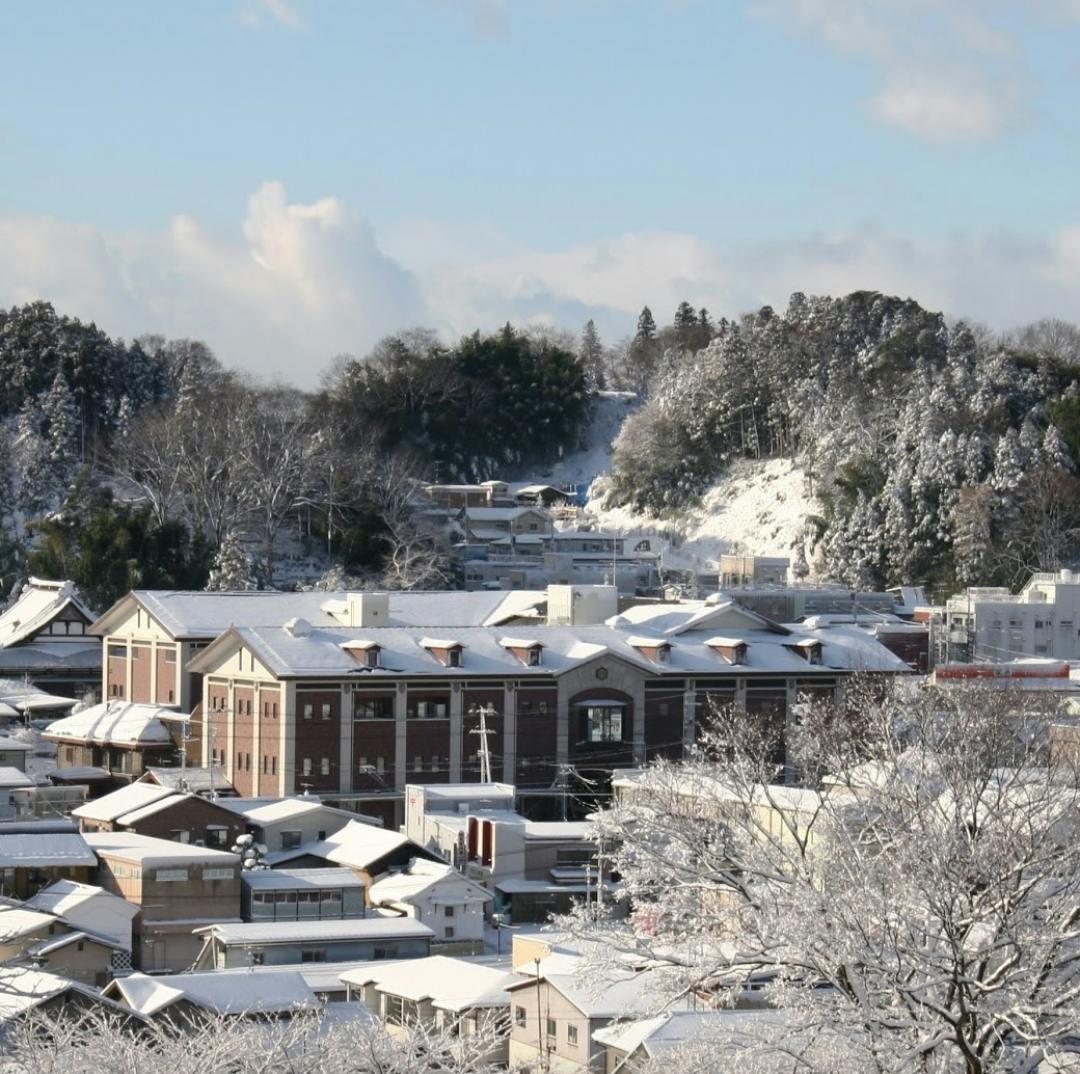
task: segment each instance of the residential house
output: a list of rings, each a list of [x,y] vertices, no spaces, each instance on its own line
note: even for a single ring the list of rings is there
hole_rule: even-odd
[[[97,886],[62,879],[46,887],[26,902],[28,908],[56,915],[76,929],[81,929],[110,940],[121,950],[130,951],[132,946],[133,922],[139,912],[138,906]]]
[[[221,849],[231,848],[246,830],[244,819],[217,802],[199,796],[140,781],[128,785],[76,808],[71,812],[84,832],[127,832]]]
[[[0,895],[25,899],[60,879],[86,883],[97,864],[96,855],[72,821],[62,818],[24,819],[0,822]]]
[[[641,605],[613,614],[613,587],[551,587],[545,624],[513,629],[488,626],[432,630],[400,627],[318,627],[299,617],[271,627],[238,626],[225,631],[192,661],[191,670],[205,675],[206,727],[221,746],[210,749],[239,790],[270,784],[281,794],[307,786],[321,796],[347,798],[368,813],[394,793],[400,807],[406,784],[480,781],[483,769],[478,733],[483,709],[489,754],[497,759],[492,775],[517,786],[524,813],[557,816],[595,784],[601,793],[611,770],[659,757],[681,757],[692,745],[712,703],[727,704],[783,729],[802,694],[834,699],[845,677],[857,672],[908,673],[908,667],[873,638],[853,627],[781,626],[726,599]],[[372,623],[387,621],[386,594],[365,594]],[[268,696],[276,697],[277,715],[265,713]],[[583,775],[579,786],[567,779],[570,769]]]
[[[150,975],[135,973],[114,980],[104,991],[104,995],[148,1020],[169,1022],[178,1028],[203,1022],[208,1018],[234,1018],[277,1019],[320,1008],[320,1002],[298,970],[290,968],[283,972],[254,976],[226,972]]]
[[[133,959],[136,967],[145,971],[182,971],[192,965],[203,944],[193,930],[222,922],[239,922],[240,912],[240,859],[238,854],[126,832],[88,832],[84,837],[99,859],[96,881],[103,888],[126,899],[141,909],[134,926]]]
[[[245,922],[315,920],[338,920],[364,917],[366,912],[365,882],[350,869],[343,867],[255,870],[246,870],[242,873],[241,916]]]
[[[348,1000],[362,1002],[377,1015],[392,1033],[398,1029],[419,1026],[463,1036],[487,1033],[493,1037],[493,1047],[486,1057],[489,1063],[505,1065],[509,1059],[508,1035],[509,987],[521,979],[516,974],[459,959],[436,955],[431,957],[392,963],[372,963],[343,972],[341,977],[348,987]]]
[[[204,942],[194,967],[198,970],[211,970],[259,965],[276,965],[425,957],[429,954],[432,932],[426,925],[405,918],[380,916],[372,918],[283,922],[222,923],[203,927],[196,931]]]
[[[0,735],[0,767],[13,768],[26,773],[28,765],[28,755],[34,752],[34,746],[30,743],[14,737]]]
[[[0,679],[0,721],[7,729],[14,725],[24,725],[31,720],[42,720],[59,717],[73,708],[78,702],[73,698],[45,692],[25,679]]]
[[[19,1019],[32,1017],[75,1018],[93,1012],[115,1018],[118,1027],[144,1023],[142,1019],[114,1001],[105,997],[97,990],[84,984],[46,971],[20,966],[0,966],[0,1040]]]
[[[351,820],[343,828],[322,839],[302,844],[292,851],[277,854],[274,864],[278,866],[287,863],[291,869],[299,869],[330,864],[350,868],[369,888],[374,879],[394,869],[405,868],[415,857],[438,861],[438,856],[419,846],[402,833]]]
[[[0,910],[0,962],[9,962],[18,959],[35,966],[96,987],[102,987],[117,969],[129,968],[130,939],[126,949],[118,939],[100,935],[72,923],[54,914],[33,909],[28,906],[2,906]]]
[[[103,769],[115,785],[136,781],[150,765],[179,765],[184,734],[183,728],[190,718],[174,709],[155,705],[113,700],[101,703],[49,724],[42,737],[58,744],[58,770],[85,767]]]
[[[805,1054],[806,1037],[785,1040],[785,1031],[790,1025],[790,1016],[783,1010],[675,1009],[645,1018],[613,1022],[593,1034],[594,1043],[605,1050],[604,1065],[600,1068],[607,1074],[632,1074],[642,1066],[668,1062],[676,1063],[687,1048],[695,1048],[697,1056],[703,1056],[707,1048],[718,1070],[726,1068],[721,1064],[739,1065],[742,1049],[769,1040],[780,1049],[791,1048],[791,1054]]]
[[[468,880],[450,865],[414,858],[403,870],[392,870],[375,881],[368,890],[368,900],[373,907],[395,911],[429,926],[434,933],[433,946],[442,953],[482,954],[484,949],[484,927],[485,907],[492,899],[492,894],[476,883]]]
[[[17,816],[17,808],[15,796],[16,792],[23,791],[35,787],[35,781],[23,771],[13,767],[0,767],[0,819],[11,819]]]
[[[265,846],[268,851],[267,860],[271,865],[289,859],[298,848],[326,839],[353,821],[378,826],[378,818],[360,817],[356,813],[326,806],[317,798],[309,796],[288,798],[234,798],[221,802],[222,806],[238,816],[256,842]]]
[[[79,699],[100,689],[102,659],[100,646],[86,631],[97,616],[83,601],[73,583],[30,578],[15,601],[0,616],[0,677],[22,679],[41,689],[75,699]]]
[[[510,1064],[528,1064],[560,1074],[588,1071],[592,1074],[606,1074],[606,1047],[594,1041],[594,1034],[616,1020],[653,1013],[655,983],[647,971],[639,972],[632,969],[606,971],[603,978],[595,980],[582,974],[582,961],[574,956],[556,955],[539,963],[539,970],[507,988],[511,999]]]

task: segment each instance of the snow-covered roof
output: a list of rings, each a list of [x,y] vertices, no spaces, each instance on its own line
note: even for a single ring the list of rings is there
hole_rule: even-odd
[[[148,766],[140,782],[155,782],[161,786],[176,790],[186,789],[197,793],[213,789],[219,792],[235,790],[228,780],[224,768],[215,765],[212,772],[209,766],[197,767],[171,768]]]
[[[461,509],[470,521],[474,520],[483,522],[504,521],[512,521],[528,513],[536,513],[537,509],[530,506],[506,507],[479,507],[468,506]]]
[[[0,965],[0,1023],[33,1010],[56,996],[69,991],[78,993],[115,1009],[115,1005],[101,998],[100,994],[93,988],[54,974],[39,970],[9,965]]]
[[[0,907],[0,943],[9,943],[20,938],[48,928],[58,922],[54,915],[23,907],[14,906],[12,907]]]
[[[219,803],[234,812],[242,814],[250,823],[260,826],[270,825],[318,813],[328,813],[340,816],[352,817],[356,815],[324,805],[318,798],[293,797],[271,800],[237,798],[224,800]]]
[[[0,735],[0,752],[32,752],[35,748],[33,744],[13,737]]]
[[[515,648],[524,649],[542,647],[543,643],[538,638],[525,638],[503,637],[499,639],[499,644],[505,648],[511,649]]]
[[[508,1007],[510,1000],[507,988],[521,979],[514,973],[452,957],[437,955],[431,957],[387,963],[369,963],[341,974],[341,980],[355,986],[373,985],[378,991],[416,1001],[429,1000],[435,1008],[457,1012],[484,1007]]]
[[[137,590],[120,599],[92,628],[95,634],[107,633],[109,621],[130,613],[133,603],[140,605],[174,638],[212,639],[235,623],[257,626],[279,625],[293,617],[305,618],[316,627],[340,626],[349,593],[319,591],[282,593],[271,591],[224,592]],[[546,600],[544,591],[394,591],[389,593],[389,623],[393,626],[426,627],[474,626],[500,623]]]
[[[0,867],[33,869],[93,866],[97,864],[97,858],[83,835],[74,831],[22,831],[18,832],[4,832],[0,837]]]
[[[446,904],[459,904],[489,901],[492,897],[483,887],[467,879],[450,865],[421,859],[413,859],[406,870],[391,873],[377,880],[370,888],[369,899],[372,905],[383,905],[388,903],[405,902],[434,887],[458,888],[458,895],[440,900]]]
[[[53,722],[42,734],[50,740],[70,739],[102,745],[132,745],[168,743],[172,738],[165,722],[189,719],[175,710],[156,705],[113,700],[92,706],[78,713]]]
[[[34,786],[35,782],[32,778],[22,771],[16,768],[8,766],[4,766],[0,768],[0,789],[10,789]]]
[[[730,605],[704,608],[701,629],[685,630],[688,615],[677,605],[642,606],[654,616],[638,624],[626,618],[643,609],[634,607],[604,624],[572,626],[530,626],[529,640],[544,646],[544,660],[541,666],[524,666],[505,644],[503,632],[483,627],[458,628],[451,638],[434,638],[420,630],[393,627],[371,629],[367,634],[381,645],[379,668],[361,667],[340,645],[355,633],[347,628],[316,628],[306,637],[294,637],[280,627],[235,627],[205,650],[192,662],[193,671],[208,671],[239,643],[250,649],[278,678],[307,677],[392,679],[402,675],[461,676],[557,677],[589,661],[609,655],[655,675],[826,673],[830,670],[910,672],[906,664],[863,630],[851,627],[832,627],[817,633],[803,627],[775,628],[764,619],[756,624],[745,619],[752,614]],[[746,662],[733,668],[710,645],[717,625],[738,630],[737,639],[747,644]],[[657,630],[670,645],[669,660],[661,666],[646,658],[633,643]],[[466,651],[461,667],[447,667],[433,660],[428,648],[446,648],[459,643]],[[811,673],[807,660],[793,647],[822,643],[822,660]]]
[[[109,988],[109,992],[120,997],[127,1006],[145,1016],[152,1016],[180,1000],[184,1000],[219,1014],[239,1015],[280,1013],[319,1005],[319,1001],[299,970],[291,967],[278,973],[255,976],[214,972],[163,975],[151,977],[139,972],[115,979]]]
[[[193,864],[218,865],[222,866],[239,864],[240,859],[237,854],[128,832],[87,832],[83,837],[88,845],[99,855],[119,858],[126,861],[138,862],[145,867]]]
[[[364,870],[386,856],[406,846],[413,845],[410,839],[399,832],[377,827],[357,821],[351,821],[341,829],[324,840],[313,841],[302,848],[309,854],[353,868]]]
[[[433,930],[418,921],[409,918],[380,916],[367,918],[308,921],[294,921],[217,923],[195,931],[207,934],[227,946],[239,946],[251,944],[270,945],[314,941],[384,940],[389,939],[429,938],[434,935]]]
[[[297,890],[335,888],[364,888],[364,882],[354,871],[346,867],[328,867],[326,868],[294,869],[249,870],[242,873],[242,882],[252,890]]]
[[[605,979],[597,980],[586,974],[581,961],[556,955],[554,959],[541,961],[540,979],[546,981],[588,1018],[623,1017],[636,1012],[646,1013],[655,999],[657,982],[647,971],[635,972],[629,969],[620,973],[611,972]],[[535,985],[535,980],[518,981],[510,987],[511,991]],[[571,972],[554,972],[565,968]]]
[[[719,1045],[730,1043],[748,1029],[771,1024],[787,1024],[792,1016],[786,1011],[765,1008],[758,1010],[669,1010],[655,1016],[636,1020],[614,1022],[592,1033],[595,1042],[612,1047],[629,1055],[640,1047],[652,1058],[660,1058],[692,1042],[714,1041]]]
[[[16,601],[0,615],[0,647],[6,648],[17,645],[45,627],[69,606],[73,606],[88,623],[97,617],[81,599],[73,583],[48,581],[30,577]]]
[[[149,783],[135,782],[96,799],[89,801],[73,810],[72,815],[82,819],[103,822],[112,822],[126,814],[150,804],[178,797],[177,793],[172,789]]]
[[[26,902],[26,906],[57,915],[70,924],[96,935],[108,938],[127,950],[131,945],[131,922],[141,909],[138,905],[95,886],[68,880],[59,880],[43,889]]]
[[[10,679],[0,679],[0,703],[13,710],[12,714],[17,715],[26,712],[44,712],[74,707],[77,703],[76,699],[45,693],[26,681]]]

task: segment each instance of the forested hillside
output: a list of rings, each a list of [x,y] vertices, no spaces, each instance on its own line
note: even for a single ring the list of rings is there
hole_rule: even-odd
[[[829,578],[860,585],[1014,583],[1030,569],[1077,564],[1080,541],[1080,330],[1059,322],[1041,322],[1003,338],[947,319],[910,301],[862,291],[843,298],[793,296],[784,314],[769,309],[719,322],[683,302],[665,327],[645,307],[633,336],[607,347],[590,321],[579,337],[557,330],[511,328],[446,343],[424,329],[389,337],[363,358],[340,358],[315,395],[251,381],[222,365],[202,342],[146,336],[127,343],[38,302],[0,312],[0,571],[5,592],[27,572],[74,578],[101,607],[132,586],[291,587],[330,572],[326,584],[454,585],[454,563],[415,510],[415,482],[523,478],[560,472],[560,460],[587,444],[574,469],[603,455],[589,433],[598,389],[636,392],[644,401],[607,394],[604,422],[622,406],[628,416],[615,442],[607,504],[677,519],[692,509],[699,529],[716,497],[702,495],[740,459],[790,459],[806,476],[805,502],[822,505],[794,553],[810,550]]]
[[[1067,324],[1043,323],[1004,339],[948,321],[910,301],[862,291],[837,300],[795,294],[784,314],[767,308],[733,321],[719,321],[707,345],[697,350],[668,348],[650,379],[648,401],[624,426],[615,446],[610,501],[659,512],[680,512],[737,458],[788,455],[802,465],[825,512],[811,524],[829,576],[852,585],[1012,583],[1033,568],[1051,569],[1077,561],[1080,544],[1080,333]]]

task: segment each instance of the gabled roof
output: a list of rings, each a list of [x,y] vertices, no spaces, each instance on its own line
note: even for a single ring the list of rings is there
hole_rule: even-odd
[[[119,858],[125,861],[139,862],[143,867],[166,866],[182,866],[188,864],[218,866],[239,865],[239,855],[206,847],[201,847],[129,832],[88,832],[83,837],[88,845],[100,855]]]
[[[35,786],[35,781],[24,772],[19,769],[9,766],[1,766],[0,771],[0,789],[14,789]]]
[[[89,628],[93,634],[103,636],[140,606],[173,638],[204,640],[216,637],[235,623],[257,626],[279,625],[293,617],[305,618],[315,626],[339,627],[349,593],[320,591],[285,593],[273,591],[220,592],[135,590],[120,599]],[[475,626],[501,623],[546,600],[544,591],[487,592],[483,591],[394,591],[389,594],[389,621],[392,626]]]
[[[506,989],[520,979],[513,973],[453,957],[437,956],[386,963],[371,962],[341,974],[341,980],[355,986],[373,985],[378,991],[416,1001],[429,1000],[435,1008],[456,1012],[485,1007],[508,1007],[510,1000]]]
[[[54,914],[72,926],[110,940],[124,949],[131,949],[132,922],[141,909],[138,905],[95,886],[68,880],[59,880],[40,891],[25,904],[29,907]]]
[[[178,797],[176,791],[150,783],[135,782],[96,799],[89,801],[73,810],[71,815],[82,819],[103,822],[111,822],[134,810],[139,809],[149,804]]]
[[[469,896],[456,899],[445,899],[446,904],[461,904],[467,901],[490,901],[493,897],[486,889],[468,879],[448,864],[413,858],[406,870],[387,874],[376,881],[370,888],[368,896],[372,905],[410,901],[429,889],[439,886],[452,886],[463,890]]]
[[[539,980],[545,981],[588,1018],[610,1018],[623,1017],[636,1012],[647,1013],[656,998],[656,979],[647,971],[610,971],[607,977],[598,981],[588,975],[581,960],[557,954],[554,958],[541,960]],[[512,984],[509,991],[516,991],[536,984],[536,977]]]
[[[0,867],[33,869],[93,866],[97,864],[97,858],[83,835],[75,831],[32,832],[23,831],[12,833],[6,832],[0,836]]]
[[[426,852],[406,836],[398,832],[350,820],[347,825],[324,840],[314,841],[301,848],[307,853],[352,868],[366,871],[388,855],[407,847],[414,847],[418,853],[428,856]]]
[[[165,744],[172,741],[167,722],[185,721],[190,718],[164,706],[113,700],[95,705],[75,714],[51,723],[43,733],[44,737],[54,740],[69,739],[102,745],[130,745]]]
[[[68,607],[73,607],[86,622],[92,622],[97,616],[81,599],[73,582],[53,582],[31,577],[23,588],[17,600],[0,615],[0,648],[15,646],[26,640],[45,627]]]
[[[74,993],[119,1013],[124,1011],[116,1003],[102,997],[101,993],[90,987],[54,974],[38,970],[7,965],[0,965],[0,1023],[22,1014],[27,1014],[50,1000],[65,993]]]
[[[133,1010],[145,1016],[151,1016],[183,1000],[219,1014],[235,1015],[280,1013],[319,1006],[319,1001],[299,970],[283,970],[283,972],[256,976],[250,973],[245,979],[238,975],[209,972],[152,976],[137,972],[114,980],[105,992],[118,997]]]
[[[49,928],[58,923],[57,918],[53,915],[24,907],[14,906],[12,907],[0,907],[0,942],[7,943]]]

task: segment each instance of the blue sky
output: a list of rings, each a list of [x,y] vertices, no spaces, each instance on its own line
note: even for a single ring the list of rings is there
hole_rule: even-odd
[[[896,291],[999,327],[1041,316],[1080,318],[1080,4],[1075,0],[426,0],[190,0],[186,2],[32,3],[9,0],[0,45],[0,305],[41,296],[120,335],[152,331],[205,338],[227,363],[308,385],[336,352],[362,353],[383,333],[423,322],[449,335],[507,320],[551,322],[576,331],[592,315],[611,341],[629,330],[643,302],[665,319],[682,296],[726,315],[802,290],[829,294],[864,286]]]

